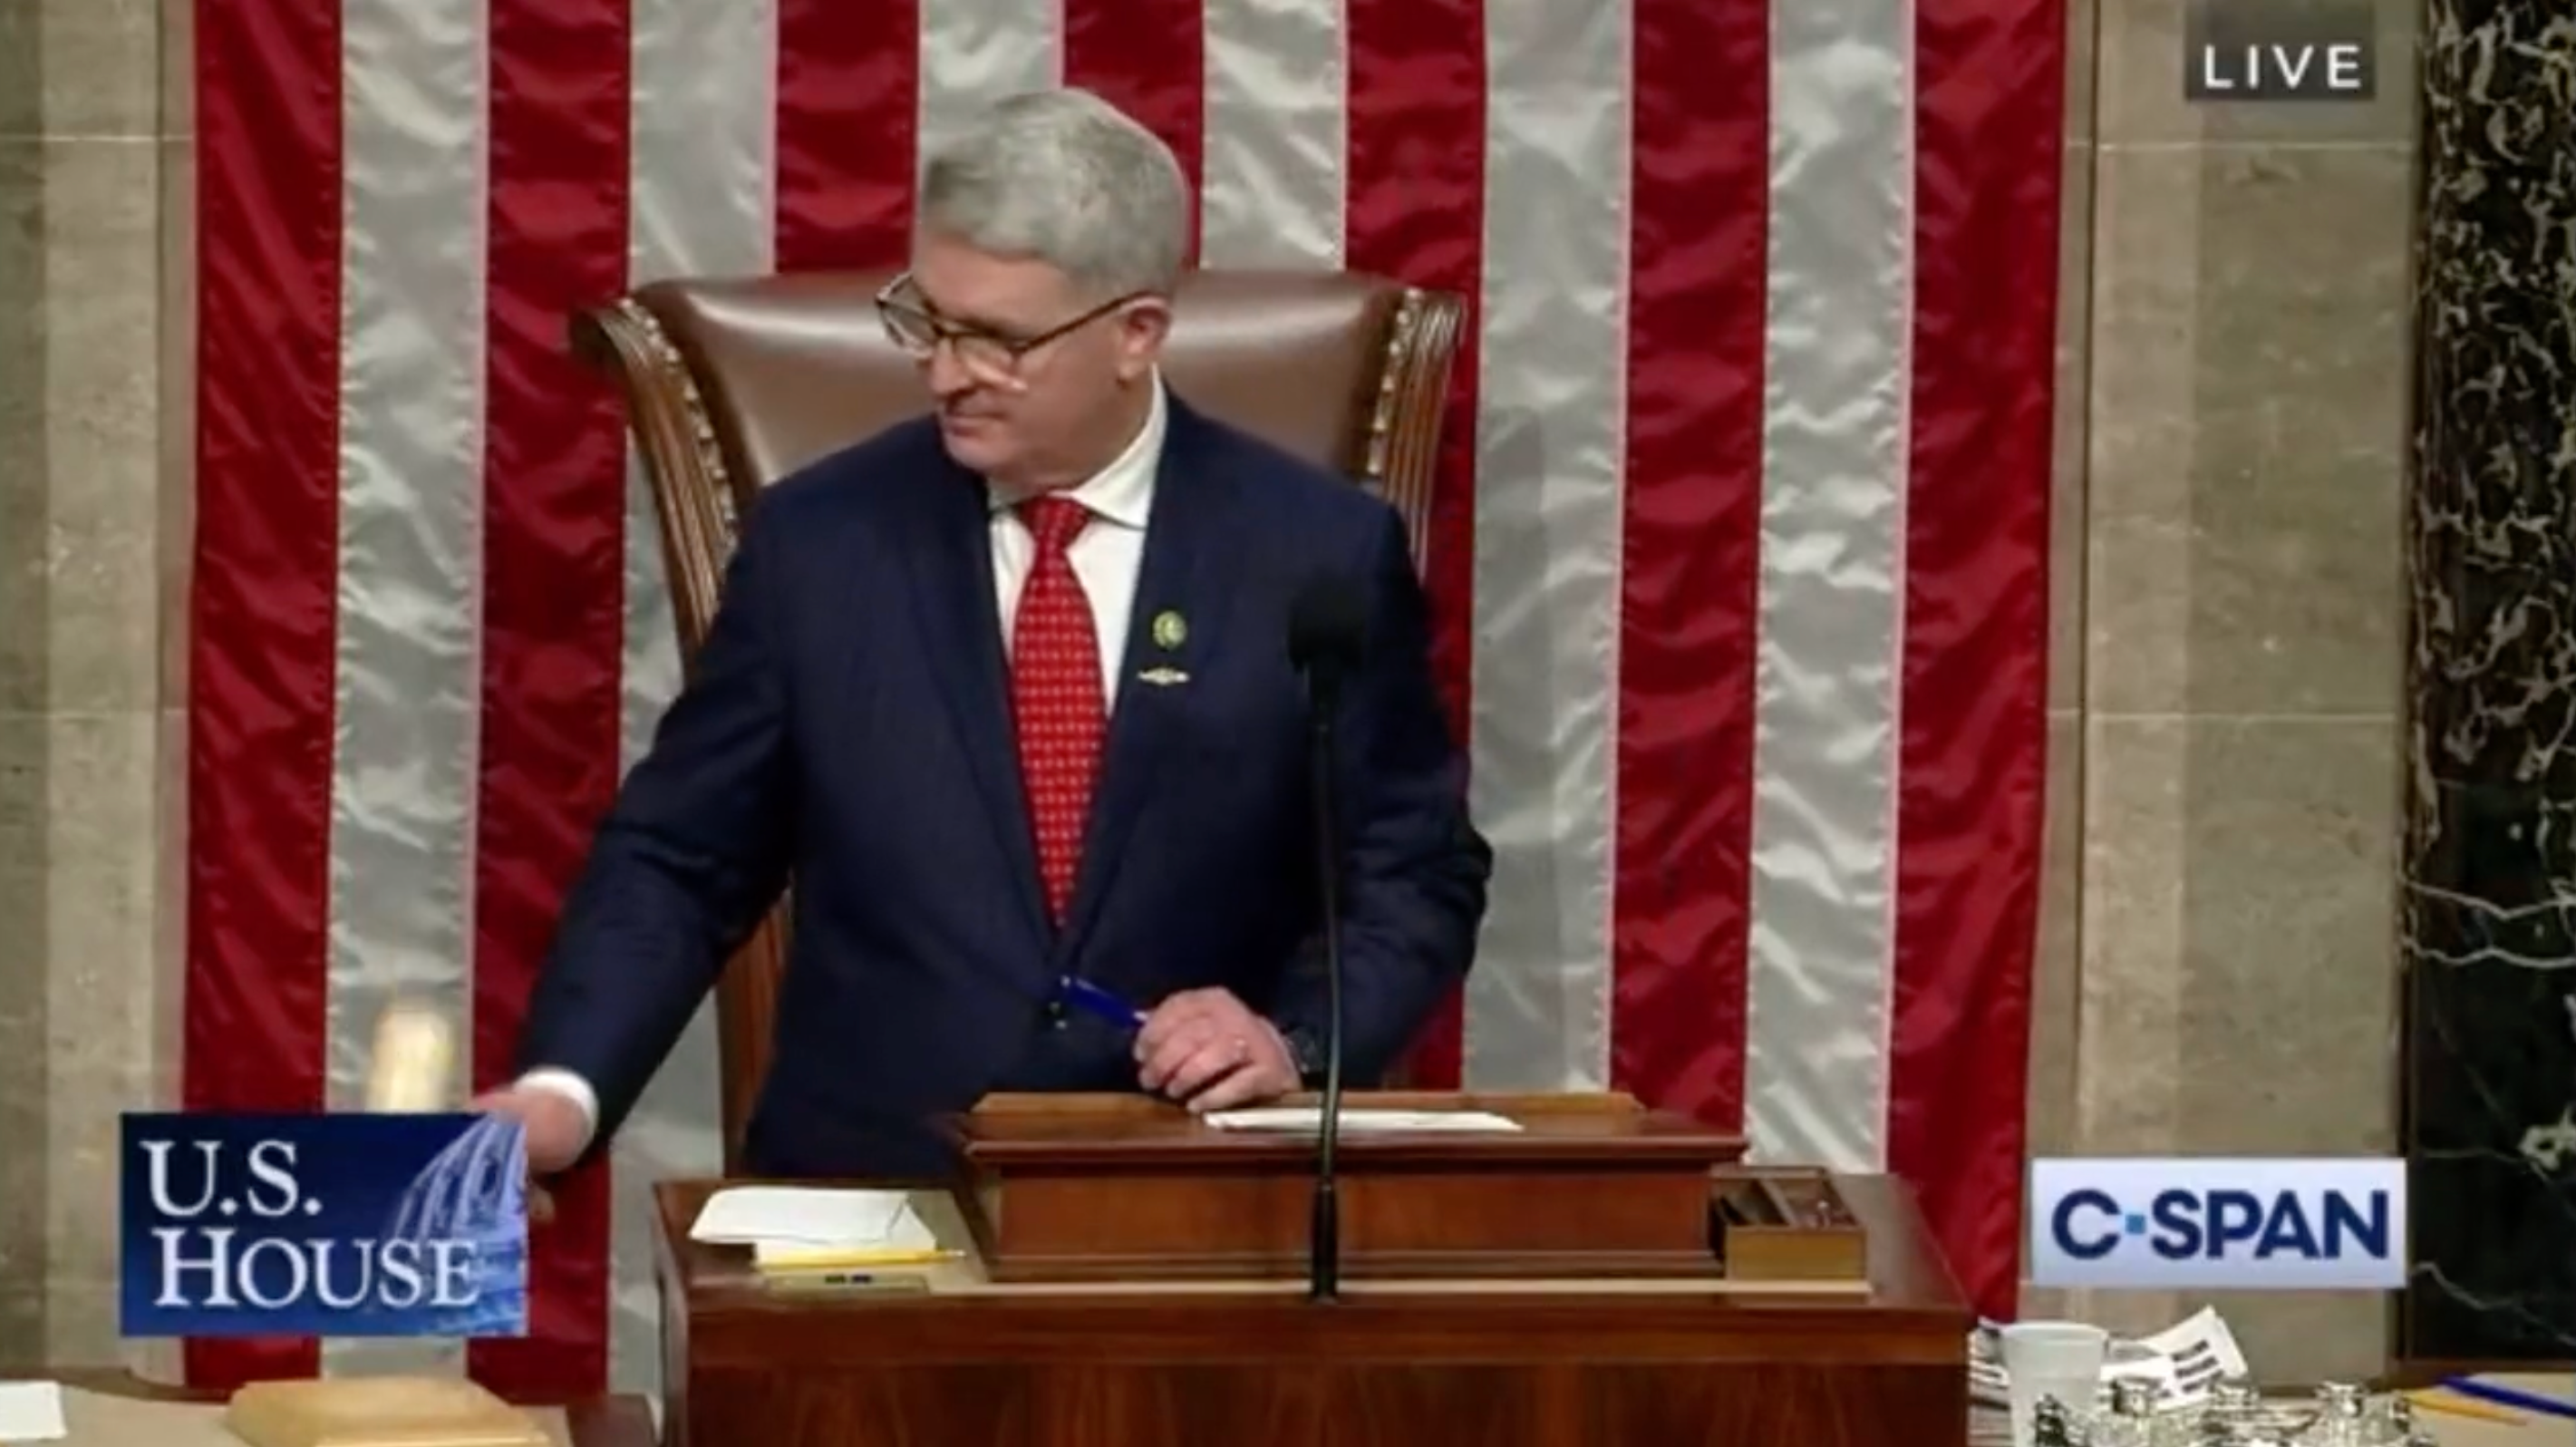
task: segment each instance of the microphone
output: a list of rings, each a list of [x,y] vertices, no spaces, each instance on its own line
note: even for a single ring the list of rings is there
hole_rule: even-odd
[[[1310,1250],[1311,1300],[1328,1301],[1337,1298],[1339,1271],[1336,1159],[1343,1080],[1344,1021],[1340,891],[1341,864],[1335,805],[1334,728],[1343,686],[1365,651],[1366,604],[1360,588],[1344,580],[1321,579],[1304,586],[1292,604],[1287,646],[1292,664],[1305,679],[1308,696],[1308,743],[1321,899],[1327,1005],[1323,1099],[1320,1111]]]

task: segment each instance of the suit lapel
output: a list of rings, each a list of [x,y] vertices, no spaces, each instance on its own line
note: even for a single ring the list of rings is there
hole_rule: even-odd
[[[936,489],[922,545],[907,551],[920,608],[916,609],[924,645],[974,780],[976,794],[1006,860],[1013,893],[1027,925],[1044,939],[1048,926],[1011,719],[1008,668],[998,616],[991,553],[989,508],[981,481],[947,460],[942,450],[943,485]]]
[[[1132,830],[1152,796],[1156,772],[1169,751],[1172,721],[1186,706],[1194,674],[1213,656],[1236,588],[1231,586],[1235,532],[1226,517],[1233,481],[1216,461],[1215,439],[1206,423],[1170,396],[1165,449],[1160,461],[1128,632],[1117,676],[1119,681],[1067,927],[1057,943],[1059,969],[1077,952],[1112,888]],[[1177,623],[1182,637],[1170,638],[1171,621]]]

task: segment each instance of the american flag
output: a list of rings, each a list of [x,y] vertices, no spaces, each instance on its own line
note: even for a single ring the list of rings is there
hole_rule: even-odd
[[[482,1088],[500,1078],[563,888],[679,675],[651,520],[610,390],[567,356],[566,315],[658,276],[898,264],[921,152],[997,96],[1063,82],[1095,88],[1164,134],[1201,181],[1205,265],[1351,267],[1465,295],[1473,312],[1449,419],[1434,550],[1442,668],[1473,756],[1473,804],[1500,857],[1476,974],[1424,1050],[1431,1078],[1499,1088],[1618,1088],[1746,1130],[1759,1157],[1902,1174],[1980,1311],[2009,1313],[2018,1275],[2028,990],[2040,861],[2047,528],[2063,23],[2056,0],[1279,0],[198,0],[200,381],[193,611],[185,1105],[231,1110],[353,1107],[376,1012],[398,993],[451,1012]],[[512,1394],[652,1385],[647,1184],[717,1168],[713,1034],[702,1017],[601,1169],[571,1184],[535,1251],[531,1339],[463,1343],[195,1342],[186,1361],[200,1384],[398,1361],[456,1369]]]

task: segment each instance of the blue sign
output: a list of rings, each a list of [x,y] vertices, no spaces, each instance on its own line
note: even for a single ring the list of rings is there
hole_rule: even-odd
[[[516,1121],[470,1114],[220,1115],[137,1113],[123,1116],[120,1158],[121,1332],[130,1337],[282,1335],[483,1337],[525,1335],[527,1230],[523,1132]]]
[[[2030,1218],[2033,1281],[2047,1287],[2171,1289],[2400,1289],[2406,1280],[2406,1163],[2396,1158],[2159,1158],[2042,1159],[2033,1162]]]

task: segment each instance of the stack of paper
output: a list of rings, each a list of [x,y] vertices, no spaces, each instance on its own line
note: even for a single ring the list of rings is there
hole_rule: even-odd
[[[690,1233],[694,1241],[751,1246],[757,1268],[771,1273],[828,1272],[873,1266],[929,1263],[952,1257],[914,1209],[909,1194],[901,1191],[783,1187],[738,1187],[717,1191],[704,1206]]]
[[[1509,1118],[1489,1112],[1462,1110],[1343,1109],[1338,1116],[1343,1134],[1379,1133],[1519,1133],[1523,1128]],[[1322,1110],[1317,1107],[1264,1107],[1211,1112],[1202,1118],[1209,1125],[1218,1129],[1312,1134],[1321,1130]]]
[[[55,1381],[0,1382],[0,1442],[31,1443],[60,1440],[68,1435],[61,1388]]]

